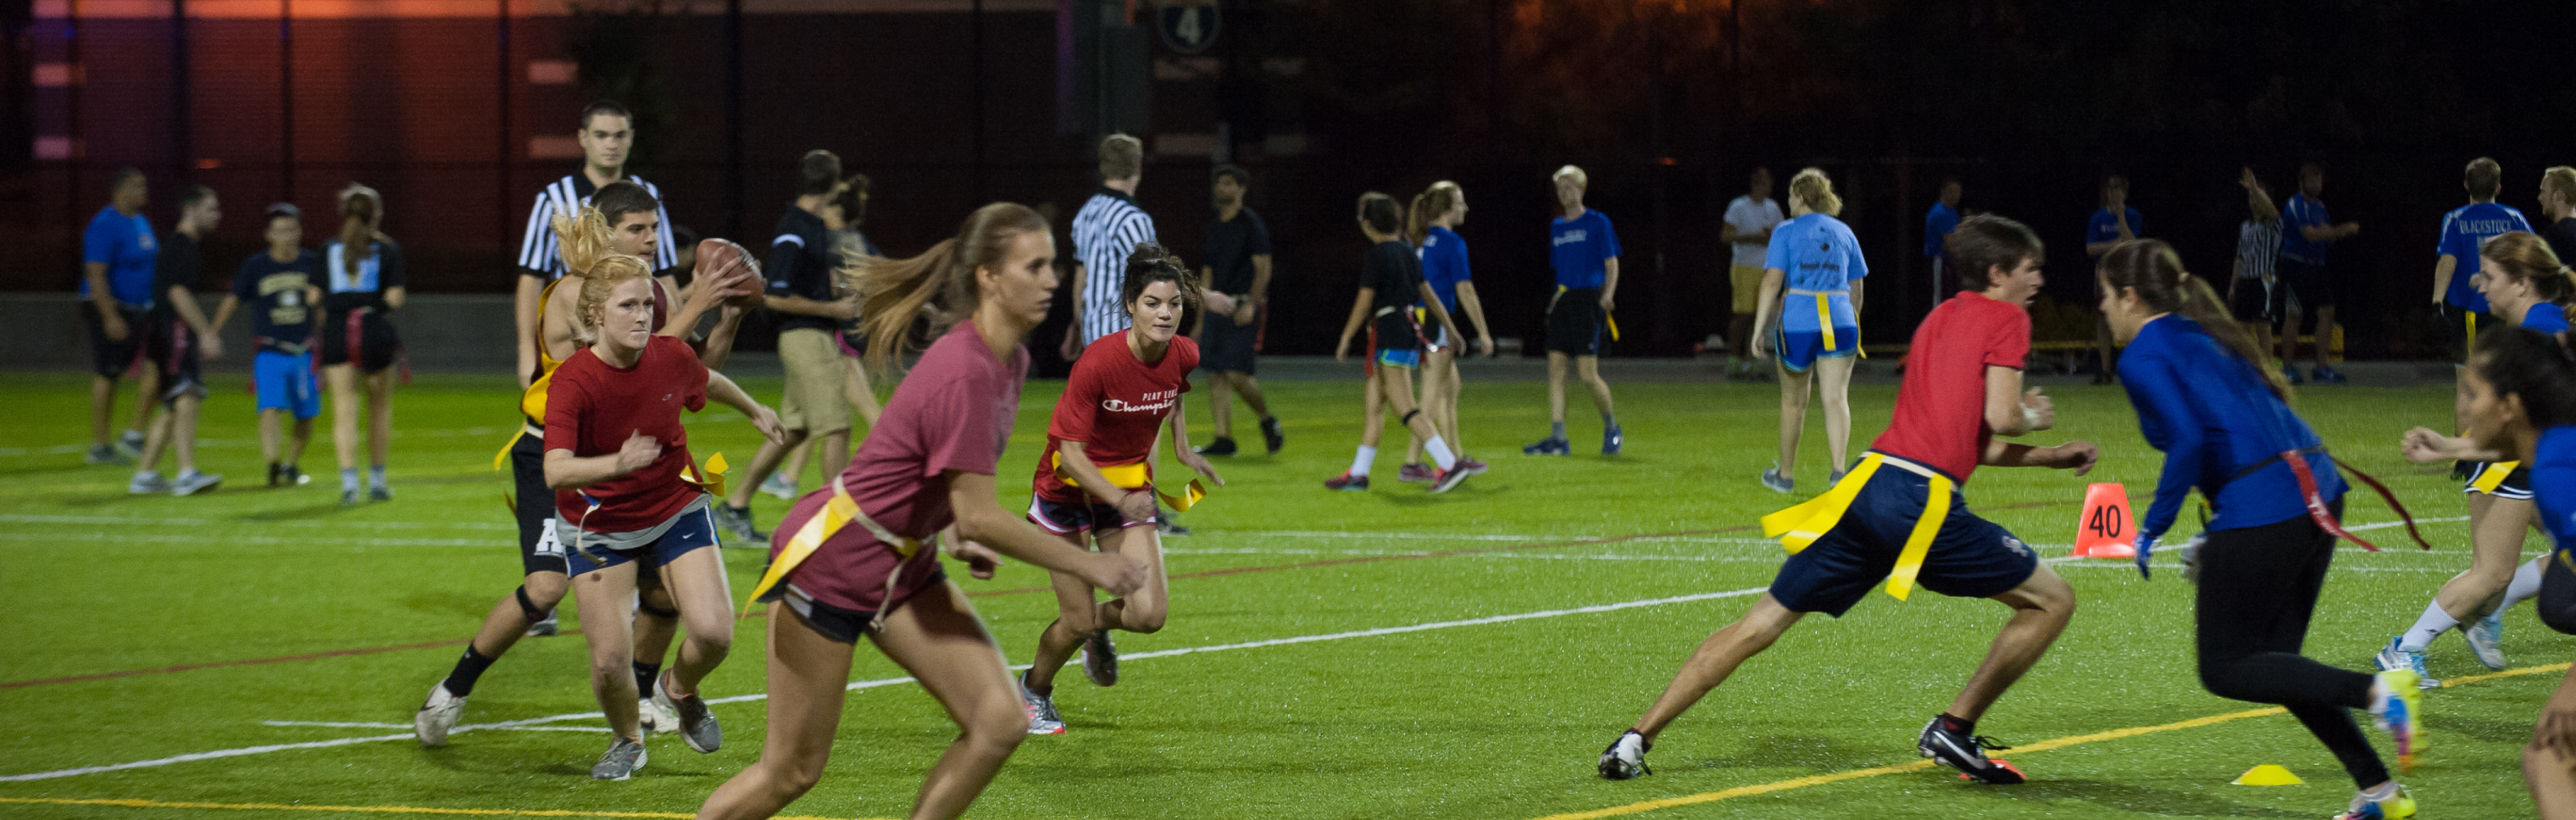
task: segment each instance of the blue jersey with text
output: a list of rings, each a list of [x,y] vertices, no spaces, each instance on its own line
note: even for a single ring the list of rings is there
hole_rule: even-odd
[[[1621,255],[1619,243],[1608,218],[1597,210],[1586,209],[1583,214],[1572,219],[1558,218],[1551,223],[1551,263],[1558,286],[1573,289],[1596,289],[1603,286],[1606,278],[1606,262]]]
[[[2445,214],[2436,253],[2455,257],[2456,263],[2445,296],[2446,303],[2468,310],[2483,312],[2489,309],[2485,298],[2470,285],[2470,278],[2480,270],[2480,249],[2485,241],[2510,231],[2532,231],[2530,224],[2517,209],[2493,202],[2471,203]]]
[[[1784,271],[1781,329],[1792,333],[1821,331],[1818,293],[1834,326],[1844,328],[1858,327],[1849,292],[1851,284],[1867,276],[1868,267],[1852,230],[1833,216],[1811,212],[1775,227],[1764,268]]]

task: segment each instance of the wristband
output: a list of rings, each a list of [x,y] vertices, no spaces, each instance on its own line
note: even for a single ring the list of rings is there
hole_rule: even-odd
[[[2022,405],[2020,409],[2022,418],[2026,429],[2031,430],[2039,429],[2043,419],[2037,410],[2027,405]]]

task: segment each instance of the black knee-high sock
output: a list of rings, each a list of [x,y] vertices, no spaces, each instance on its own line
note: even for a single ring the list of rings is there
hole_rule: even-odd
[[[649,664],[641,662],[633,662],[632,666],[640,695],[648,698],[653,696],[655,685],[662,668],[662,664]]]
[[[496,657],[481,655],[470,644],[442,685],[455,697],[465,697],[469,695],[481,675],[496,661]]]

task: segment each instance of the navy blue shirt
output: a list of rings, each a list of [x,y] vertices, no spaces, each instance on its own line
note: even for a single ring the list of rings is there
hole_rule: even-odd
[[[838,298],[834,284],[834,269],[840,264],[829,229],[820,217],[791,203],[779,221],[765,265],[769,295],[799,297],[816,302],[831,302]],[[835,321],[827,317],[780,312],[776,326],[779,330],[812,329],[830,331],[836,327]]]
[[[1551,260],[1556,282],[1560,287],[1572,289],[1597,289],[1604,286],[1606,279],[1606,262],[1622,253],[1609,219],[1598,210],[1586,209],[1583,214],[1570,220],[1560,217],[1551,222]]]
[[[2139,521],[2140,538],[2159,539],[2173,526],[2187,496],[2196,487],[2214,510],[2208,531],[2259,527],[2307,515],[2304,499],[2291,465],[2279,460],[2240,478],[2237,471],[2290,451],[2319,446],[2322,442],[2309,426],[2271,392],[2258,372],[2185,316],[2172,313],[2148,322],[2118,359],[2119,377],[2137,411],[2144,439],[2167,457],[2151,504]],[[2305,454],[2323,500],[2332,503],[2348,489],[2328,453]]]
[[[2098,209],[2091,217],[2087,228],[2086,244],[2117,241],[2121,239],[2119,228],[2120,217],[2107,208]],[[2145,237],[2141,215],[2135,208],[2124,208],[2128,229],[2133,237]],[[2097,260],[2100,255],[2093,255]]]
[[[231,294],[244,303],[251,320],[252,333],[262,349],[299,354],[310,339],[317,305],[311,304],[311,291],[321,277],[322,261],[320,255],[310,249],[299,249],[295,261],[280,263],[265,252],[252,255],[242,263],[232,283]]]
[[[1944,257],[1946,236],[1955,231],[1961,220],[1959,213],[1946,204],[1936,201],[1927,213],[1925,224],[1923,252],[1926,257],[1939,258]]]

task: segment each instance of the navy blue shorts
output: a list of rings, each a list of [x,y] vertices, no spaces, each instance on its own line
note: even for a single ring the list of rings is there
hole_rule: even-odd
[[[588,554],[597,557],[598,564],[571,550],[573,545],[566,544],[554,547],[567,553],[565,561],[574,577],[631,562],[642,562],[641,570],[648,570],[671,564],[683,555],[701,548],[717,546],[718,542],[710,504],[680,514],[669,529],[651,543],[628,550],[614,550],[588,543]]]
[[[1819,612],[1838,617],[1886,580],[1928,499],[1930,479],[1892,465],[1884,465],[1874,473],[1836,526],[1807,548],[1787,558],[1768,592],[1792,612]],[[2000,526],[1970,513],[1962,496],[1954,489],[1948,516],[1941,524],[1917,577],[1917,586],[1953,597],[1991,597],[2018,587],[2036,571],[2037,560],[2030,548]]]
[[[1155,524],[1157,519],[1150,516],[1142,521],[1130,521],[1113,505],[1090,499],[1087,495],[1082,503],[1055,502],[1042,496],[1034,496],[1027,516],[1030,521],[1059,536],[1076,536],[1086,531],[1104,534],[1131,527]]]

